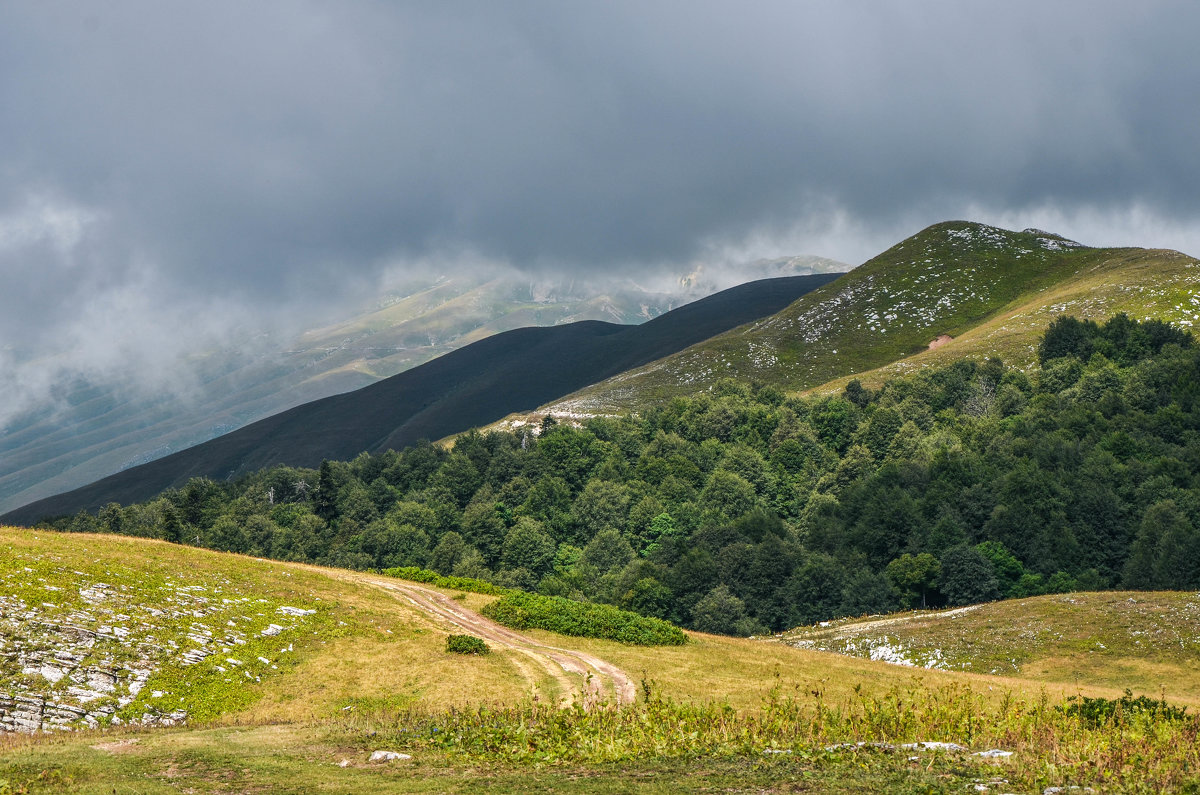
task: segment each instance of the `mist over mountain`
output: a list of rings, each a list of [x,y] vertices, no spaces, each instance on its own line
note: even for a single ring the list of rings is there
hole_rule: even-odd
[[[243,330],[231,327],[223,341],[209,337],[209,348],[188,348],[186,329],[179,329],[179,340],[139,332],[139,345],[150,350],[115,365],[62,362],[55,381],[39,385],[26,382],[34,371],[46,372],[45,361],[10,369],[1,381],[28,400],[38,398],[36,407],[12,414],[21,403],[15,395],[0,412],[0,511],[79,486],[118,471],[162,457],[302,403],[366,386],[496,333],[528,326],[548,326],[585,320],[635,324],[744,281],[771,277],[849,270],[849,265],[814,256],[797,256],[728,266],[699,264],[682,274],[649,274],[637,283],[628,277],[530,274],[511,269],[471,268],[443,276],[407,275],[328,322],[328,311],[298,333],[264,320],[265,329],[254,330],[255,318],[242,318]]]
[[[315,467],[321,460],[351,457],[359,452],[401,448],[420,439],[435,439],[498,420],[509,413],[534,408],[540,404],[633,367],[650,362],[736,326],[775,313],[805,293],[837,278],[838,273],[763,279],[726,290],[664,314],[641,325],[622,325],[591,320],[550,327],[527,327],[496,334],[367,387],[298,406],[196,446],[126,470],[69,493],[47,498],[5,514],[6,521],[27,522],[47,514],[73,513],[108,503],[141,499],[197,476],[225,479],[278,463]]]

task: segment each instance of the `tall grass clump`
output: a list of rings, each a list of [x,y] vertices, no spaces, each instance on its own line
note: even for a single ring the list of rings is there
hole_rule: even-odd
[[[655,696],[633,706],[602,705],[557,707],[531,701],[520,705],[489,705],[435,712],[412,708],[383,711],[362,710],[340,714],[329,727],[342,736],[367,737],[401,748],[512,763],[606,764],[653,759],[761,758],[765,753],[782,753],[795,764],[818,767],[902,765],[915,754],[925,758],[955,756],[954,768],[985,779],[1002,776],[1014,791],[1040,791],[1053,786],[1093,787],[1100,791],[1142,792],[1191,791],[1200,786],[1200,718],[1181,713],[1117,712],[1098,722],[1051,703],[1047,696],[1031,699],[984,694],[959,685],[932,687],[916,681],[875,696],[860,692],[831,703],[820,690],[785,696],[774,690],[757,710],[739,711],[720,703],[682,703]],[[974,755],[990,748],[1013,752],[1008,758],[994,759]],[[923,742],[953,743],[962,748],[920,748],[905,744]]]
[[[681,645],[687,641],[682,630],[667,621],[644,616],[607,605],[578,602],[555,596],[547,596],[523,592],[512,592],[485,606],[480,612],[500,623],[515,629],[541,629],[572,636],[608,639],[632,645],[656,646],[661,645]]]

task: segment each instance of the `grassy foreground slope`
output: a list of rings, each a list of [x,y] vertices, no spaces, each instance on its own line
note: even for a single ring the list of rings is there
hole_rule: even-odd
[[[445,627],[369,575],[265,561],[135,539],[2,529],[4,660],[36,629],[49,639],[72,623],[76,640],[86,636],[88,612],[99,625],[77,668],[122,672],[130,651],[153,670],[125,714],[135,718],[151,700],[191,708],[187,724],[163,729],[127,724],[63,734],[0,736],[0,792],[373,792],[488,791],[672,792],[711,788],[732,792],[774,790],[952,792],[977,785],[1023,791],[1080,783],[1117,791],[1181,789],[1195,782],[1198,725],[1194,719],[1151,722],[1136,715],[1119,724],[1093,725],[1055,708],[1068,693],[1111,697],[1115,692],[1085,684],[1063,687],[968,673],[912,669],[765,642],[694,634],[686,646],[651,649],[530,632],[558,646],[604,657],[643,679],[644,694],[636,706],[565,707],[529,700],[529,682],[512,653],[462,657],[444,652]],[[206,627],[218,638],[240,632],[246,640],[188,667],[178,664],[178,651],[211,644]],[[52,675],[6,672],[5,687],[53,689]],[[370,762],[371,751],[388,749],[410,755],[394,762]],[[1014,751],[1010,758],[971,755],[993,746]],[[253,674],[235,676],[229,657],[241,657]],[[466,593],[460,603],[476,608],[492,597]],[[960,748],[895,745],[917,741],[953,742]],[[280,606],[316,612],[294,616]]]
[[[160,542],[109,536],[74,536],[7,528],[0,532],[0,697],[23,698],[51,724],[58,717],[72,718],[74,709],[113,715],[122,723],[165,723],[185,720],[295,720],[333,712],[349,698],[466,704],[483,688],[501,698],[519,699],[530,689],[521,674],[499,656],[458,665],[456,677],[443,677],[444,637],[423,616],[387,592],[365,585],[350,585],[326,572],[241,556],[206,552]],[[77,725],[108,724],[104,714],[62,723]]]
[[[165,724],[155,718],[183,709],[187,723],[292,721],[330,717],[349,704],[434,708],[484,703],[515,703],[536,693],[555,703],[563,694],[561,684],[524,663],[525,656],[504,651],[469,659],[444,653],[445,635],[459,630],[420,609],[404,594],[379,585],[388,579],[365,573],[265,560],[128,537],[0,528],[0,696],[27,696],[87,708],[110,703],[123,724]],[[877,662],[843,658],[756,641],[693,632],[683,647],[641,647],[530,630],[526,636],[567,649],[576,649],[610,660],[662,696],[685,701],[722,701],[743,709],[756,707],[773,686],[801,693],[820,686],[836,699],[848,696],[856,684],[882,690],[909,673]],[[496,597],[435,589],[452,594],[465,609],[478,610]],[[980,681],[972,674],[933,671],[927,674],[939,683]],[[102,719],[63,724],[77,728],[110,723]],[[88,687],[101,694],[89,699]]]
[[[853,376],[875,385],[898,373],[967,356],[998,356],[1014,366],[1031,362],[1040,332],[1059,314],[1102,319],[1122,311],[1137,319],[1155,317],[1187,328],[1200,321],[1200,262],[1178,252],[1161,250],[1091,248],[1039,230],[1014,232],[971,222],[954,221],[934,225],[892,247],[830,284],[803,297],[775,315],[728,332],[669,357],[619,375],[548,405],[547,412],[564,414],[618,413],[703,389],[725,377],[775,384],[789,390],[806,390],[828,383],[838,388]]]

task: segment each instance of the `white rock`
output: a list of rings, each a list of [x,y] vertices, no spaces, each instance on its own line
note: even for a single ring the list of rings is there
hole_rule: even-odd
[[[87,686],[93,690],[111,693],[115,689],[117,682],[117,676],[108,672],[94,669],[90,669],[87,674]]]
[[[991,749],[978,752],[972,755],[987,758],[1006,758],[1012,756],[1014,752],[998,749]]]
[[[66,671],[58,667],[44,663],[38,671],[44,678],[53,683],[57,683],[66,675]]]
[[[281,606],[276,611],[288,615],[300,617],[315,614],[316,610],[309,610],[288,606]]]
[[[401,753],[392,751],[378,750],[371,754],[369,761],[372,762],[400,760],[407,760],[412,758],[411,755]]]
[[[957,752],[966,751],[964,747],[955,743],[943,742],[925,742],[908,743],[900,745],[899,747],[908,750],[939,750]]]

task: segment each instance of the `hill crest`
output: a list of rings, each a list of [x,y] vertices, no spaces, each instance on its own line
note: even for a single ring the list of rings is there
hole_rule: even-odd
[[[1086,317],[1104,318],[1123,310],[1137,318],[1162,317],[1186,328],[1200,322],[1198,261],[1177,252],[1131,248],[1093,248],[1052,233],[1032,229],[1016,232],[967,221],[948,221],[928,227],[770,317],[736,329],[542,407],[544,413],[575,415],[618,413],[711,386],[722,377],[773,384],[787,390],[802,391],[833,382],[838,389],[847,379],[882,368],[892,375],[962,356],[997,356],[1019,366],[1031,361],[1037,337],[1055,315],[1070,311]],[[997,323],[1000,334],[979,334]]]

